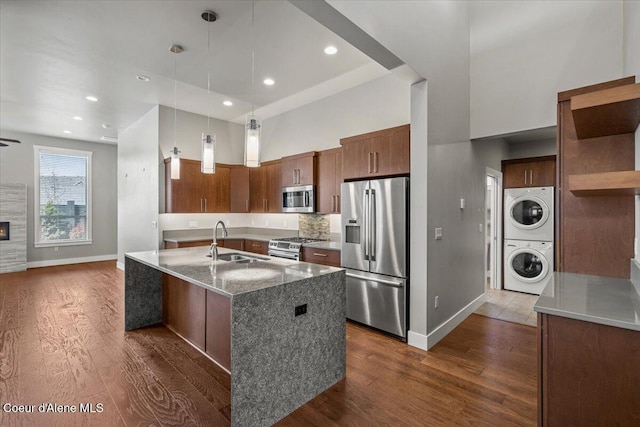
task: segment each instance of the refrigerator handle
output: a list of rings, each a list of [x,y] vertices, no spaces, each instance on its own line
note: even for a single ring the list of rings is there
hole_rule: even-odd
[[[369,203],[370,203],[369,208],[370,209],[369,218],[370,232],[369,230],[370,250],[370,255],[369,257],[371,261],[376,261],[377,246],[376,231],[376,197],[375,190],[372,189]]]
[[[309,191],[304,191],[304,200],[305,198],[304,205],[305,207],[309,207],[310,206],[310,202]]]
[[[364,256],[365,260],[370,260],[369,253],[369,216],[368,218],[369,212],[369,191],[367,188],[364,193],[364,199],[363,203],[364,209],[363,208],[364,218],[364,222],[363,226],[364,232],[364,237],[363,241],[364,247]]]

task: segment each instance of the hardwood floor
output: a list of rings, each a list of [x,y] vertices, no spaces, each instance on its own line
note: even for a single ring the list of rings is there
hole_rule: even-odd
[[[25,273],[0,274],[0,404],[35,405],[34,413],[5,413],[0,407],[0,426],[83,425],[118,426],[149,425],[193,425],[224,426],[230,424],[230,377],[199,352],[161,325],[125,333],[123,323],[123,274],[110,262],[30,269]],[[536,425],[536,361],[535,328],[472,315],[428,353],[354,324],[347,324],[347,378],[303,406],[278,424],[284,426],[303,425]],[[76,413],[38,413],[38,405],[45,402],[77,406]],[[81,403],[102,404],[102,412],[78,412]]]

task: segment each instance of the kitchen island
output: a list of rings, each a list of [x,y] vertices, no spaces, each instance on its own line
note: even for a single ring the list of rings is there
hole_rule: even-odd
[[[640,370],[638,360],[640,353],[640,267],[634,259],[631,268],[633,280],[556,272],[533,307],[538,314],[538,360],[539,364],[538,387],[538,425],[640,425]]]
[[[231,425],[270,425],[344,378],[346,362],[345,311],[345,275],[343,269],[273,258],[221,248],[217,262],[207,257],[208,247],[189,248],[130,253],[125,256],[125,330],[131,330],[162,322],[229,372],[231,377]]]

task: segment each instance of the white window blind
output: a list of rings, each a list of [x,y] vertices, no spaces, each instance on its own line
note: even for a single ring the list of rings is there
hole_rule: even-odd
[[[91,152],[51,147],[35,146],[35,210],[35,247],[83,244],[91,244]]]

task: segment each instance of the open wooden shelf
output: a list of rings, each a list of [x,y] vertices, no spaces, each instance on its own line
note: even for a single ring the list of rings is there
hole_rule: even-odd
[[[571,97],[571,109],[578,138],[583,139],[630,133],[634,133],[640,122],[640,83],[630,84]]]
[[[640,194],[640,170],[633,170],[631,171],[622,171],[574,175],[569,175],[569,189],[575,196],[592,196],[615,195],[635,195]]]

